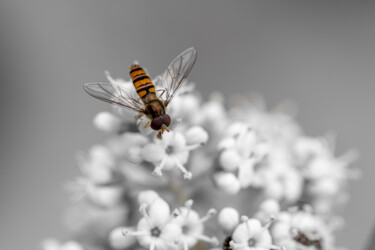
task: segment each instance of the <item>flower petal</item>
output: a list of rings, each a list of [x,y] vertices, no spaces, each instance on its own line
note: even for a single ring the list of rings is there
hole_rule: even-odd
[[[154,144],[147,144],[142,150],[141,154],[143,159],[149,162],[151,162],[156,163],[161,161],[165,156],[165,152],[164,148],[158,145]]]
[[[163,228],[170,218],[170,208],[167,202],[166,203],[163,199],[159,198],[160,199],[157,199],[150,205],[149,212],[150,221],[152,221],[152,224],[160,228]]]
[[[150,205],[157,199],[161,198],[160,197],[155,191],[151,190],[147,190],[140,192],[138,195],[138,201],[139,205],[145,204]]]
[[[247,223],[249,231],[249,236],[252,237],[259,235],[264,229],[263,229],[260,221],[252,218],[253,219],[250,219],[246,222],[244,223]]]
[[[181,226],[177,224],[173,223],[169,223],[165,225],[162,231],[161,237],[165,240],[169,241],[172,243],[174,241],[178,241],[181,236],[182,230]]]
[[[246,226],[245,223],[240,223],[235,229],[233,233],[232,238],[235,243],[240,243],[247,242],[250,237]]]
[[[185,151],[186,144],[186,140],[184,136],[184,135],[179,132],[175,132],[173,137],[171,138],[170,143],[169,145],[173,147],[175,151]]]
[[[189,151],[183,151],[179,152],[174,155],[177,160],[183,165],[187,163],[189,156]]]
[[[187,145],[200,144],[204,144],[208,142],[209,136],[206,130],[199,126],[193,126],[195,127],[191,127],[186,133]]]

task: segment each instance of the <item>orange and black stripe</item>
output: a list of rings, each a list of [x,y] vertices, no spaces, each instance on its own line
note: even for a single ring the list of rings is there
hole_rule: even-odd
[[[145,72],[141,66],[134,64],[130,67],[130,75],[132,79],[135,88],[137,92],[141,99],[145,102],[145,98],[149,95],[155,95],[155,88],[149,77]]]

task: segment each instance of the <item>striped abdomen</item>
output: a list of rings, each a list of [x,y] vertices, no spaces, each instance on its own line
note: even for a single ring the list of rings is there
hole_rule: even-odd
[[[138,65],[134,64],[130,67],[130,75],[132,79],[135,88],[138,94],[144,103],[147,103],[146,98],[151,95],[155,96],[156,98],[155,92],[155,88],[151,80],[147,75],[143,69],[143,68]]]

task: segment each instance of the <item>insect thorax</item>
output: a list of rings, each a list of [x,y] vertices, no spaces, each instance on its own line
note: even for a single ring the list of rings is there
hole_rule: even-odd
[[[148,117],[151,118],[159,117],[165,114],[165,108],[163,103],[160,99],[156,99],[146,103],[145,108],[145,112]]]

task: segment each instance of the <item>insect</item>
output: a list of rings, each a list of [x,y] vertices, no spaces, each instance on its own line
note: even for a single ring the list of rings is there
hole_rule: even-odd
[[[230,242],[232,241],[232,237],[230,236],[228,236],[224,241],[222,247],[223,250],[231,250]]]
[[[294,237],[292,238],[296,241],[301,244],[305,246],[313,246],[317,249],[322,249],[321,242],[320,240],[313,240],[309,239],[306,235],[299,231],[297,232],[296,232]]]
[[[144,115],[150,120],[146,123],[145,128],[150,127],[154,130],[158,131],[157,138],[162,139],[162,135],[164,131],[169,132],[168,127],[171,123],[171,119],[167,112],[167,108],[170,103],[178,91],[185,82],[186,78],[190,72],[196,60],[197,56],[196,50],[192,47],[183,52],[173,60],[161,77],[157,78],[154,84],[141,66],[134,64],[130,66],[130,75],[134,85],[134,89],[126,89],[117,84],[107,83],[86,83],[83,87],[88,94],[98,99],[138,113],[135,117],[137,118]],[[158,96],[155,90],[155,86],[161,85],[161,92]]]

